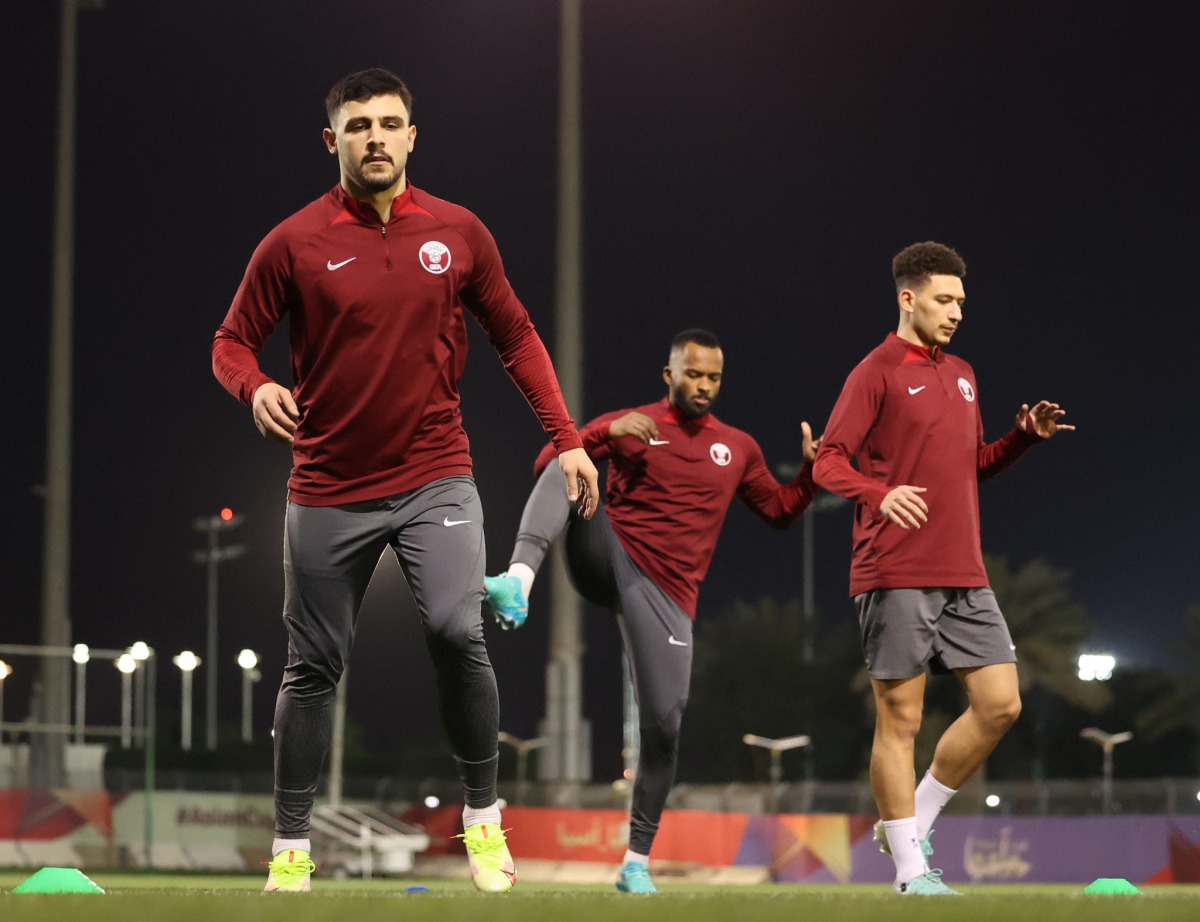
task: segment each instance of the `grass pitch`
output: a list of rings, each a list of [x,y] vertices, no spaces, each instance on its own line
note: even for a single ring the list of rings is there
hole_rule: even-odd
[[[636,897],[592,886],[522,882],[508,895],[477,894],[467,881],[420,879],[356,881],[317,881],[311,895],[261,894],[264,877],[97,873],[91,878],[107,891],[104,895],[37,895],[8,892],[31,874],[0,871],[0,918],[5,922],[79,920],[106,922],[166,920],[184,922],[310,922],[441,922],[485,918],[490,922],[642,922],[687,918],[688,922],[723,922],[742,919],[757,922],[844,922],[900,920],[994,922],[1059,922],[1064,920],[1161,922],[1200,919],[1200,886],[1145,887],[1143,897],[1082,896],[1084,885],[963,886],[964,898],[933,899],[895,896],[888,887],[857,885],[719,887],[666,883],[658,896]],[[416,886],[429,888],[426,893],[408,890]]]

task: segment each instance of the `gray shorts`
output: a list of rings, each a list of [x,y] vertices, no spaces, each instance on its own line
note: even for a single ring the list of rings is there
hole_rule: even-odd
[[[894,680],[913,678],[929,667],[932,672],[938,672],[1016,662],[1015,647],[992,590],[984,587],[964,589],[878,589],[856,596],[854,600],[858,611],[864,655],[869,674],[873,679]]]

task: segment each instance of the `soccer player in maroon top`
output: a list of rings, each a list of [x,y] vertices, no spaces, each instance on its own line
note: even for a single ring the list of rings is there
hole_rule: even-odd
[[[1020,712],[1015,648],[988,582],[980,546],[978,482],[1006,469],[1032,445],[1075,427],[1060,422],[1065,410],[1047,401],[1019,408],[1014,428],[996,443],[985,443],[974,370],[964,361],[944,352],[963,318],[965,264],[953,249],[930,241],[905,248],[892,261],[899,306],[899,328],[851,372],[830,418],[815,465],[814,478],[825,489],[856,501],[850,588],[858,609],[865,656],[878,712],[870,772],[881,820],[875,835],[896,863],[896,889],[902,893],[954,895],[928,865],[932,824],[948,800],[985,760]],[[914,741],[922,719],[926,666],[955,672],[966,690],[969,707],[940,738],[932,765],[919,785],[914,785]]]
[[[690,684],[692,631],[700,584],[707,572],[728,509],[736,496],[769,525],[784,528],[802,514],[816,494],[810,467],[817,447],[807,423],[801,423],[806,461],[795,480],[782,486],[771,474],[753,437],[718,420],[710,411],[722,385],[723,353],[715,336],[705,330],[689,330],[675,336],[663,378],[669,389],[666,399],[634,409],[607,413],[588,424],[580,433],[591,458],[608,460],[607,504],[590,523],[574,516],[562,494],[562,476],[550,463],[554,450],[548,445],[534,464],[538,480],[526,505],[508,571],[485,581],[488,604],[505,626],[517,627],[526,619],[528,590],[551,542],[566,529],[566,558],[574,585],[589,601],[616,612],[625,650],[630,663],[640,720],[640,747],[632,804],[629,845],[617,881],[618,890],[636,893],[656,892],[648,871],[649,854],[675,774],[681,722]]]
[[[598,501],[597,475],[565,406],[549,357],[523,306],[512,291],[491,234],[471,212],[410,186],[405,167],[415,141],[411,95],[402,80],[383,69],[352,73],[334,86],[325,102],[330,125],[322,133],[328,152],[339,159],[340,184],[275,228],[257,248],[213,346],[213,371],[228,391],[253,408],[254,421],[265,437],[291,445],[294,463],[288,486],[284,554],[284,620],[289,636],[289,656],[277,702],[274,725],[276,832],[267,891],[310,889],[310,820],[320,769],[330,746],[333,696],[351,650],[359,607],[382,551],[392,546],[413,592],[437,676],[440,710],[465,790],[464,835],[476,887],[490,892],[510,889],[516,873],[501,828],[496,793],[498,698],[482,632],[483,518],[460,412],[458,384],[468,351],[464,307],[481,325],[552,440],[566,487],[563,498],[589,517]],[[279,385],[262,372],[257,359],[266,339],[286,316],[289,325],[293,387]]]

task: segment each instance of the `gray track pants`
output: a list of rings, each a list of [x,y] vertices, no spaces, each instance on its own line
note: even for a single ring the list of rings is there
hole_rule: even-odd
[[[274,716],[276,835],[287,838],[306,838],[320,772],[331,743],[333,699],[351,651],[360,606],[381,554],[390,546],[398,559],[414,597],[437,678],[440,715],[454,751],[468,805],[486,807],[496,800],[498,701],[495,679],[485,646],[480,612],[485,559],[482,509],[473,479],[456,475],[407,493],[351,505],[318,507],[287,504],[284,547],[285,598],[283,615],[289,638],[289,654]]]
[[[566,530],[566,558],[572,583],[587,600],[616,613],[625,651],[630,663],[640,719],[640,747],[630,822],[630,848],[641,854],[649,854],[675,776],[682,716],[688,697],[692,660],[692,619],[642,571],[623,548],[602,506],[590,522],[576,516],[566,495],[565,481],[558,464],[551,463],[539,478],[527,502],[511,560],[538,570],[552,541]]]

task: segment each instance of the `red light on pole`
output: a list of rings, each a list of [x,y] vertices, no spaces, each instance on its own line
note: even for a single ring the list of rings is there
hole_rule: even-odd
[[[234,517],[234,513],[232,509],[228,507],[223,507],[220,512],[220,517],[223,522],[230,522]]]

